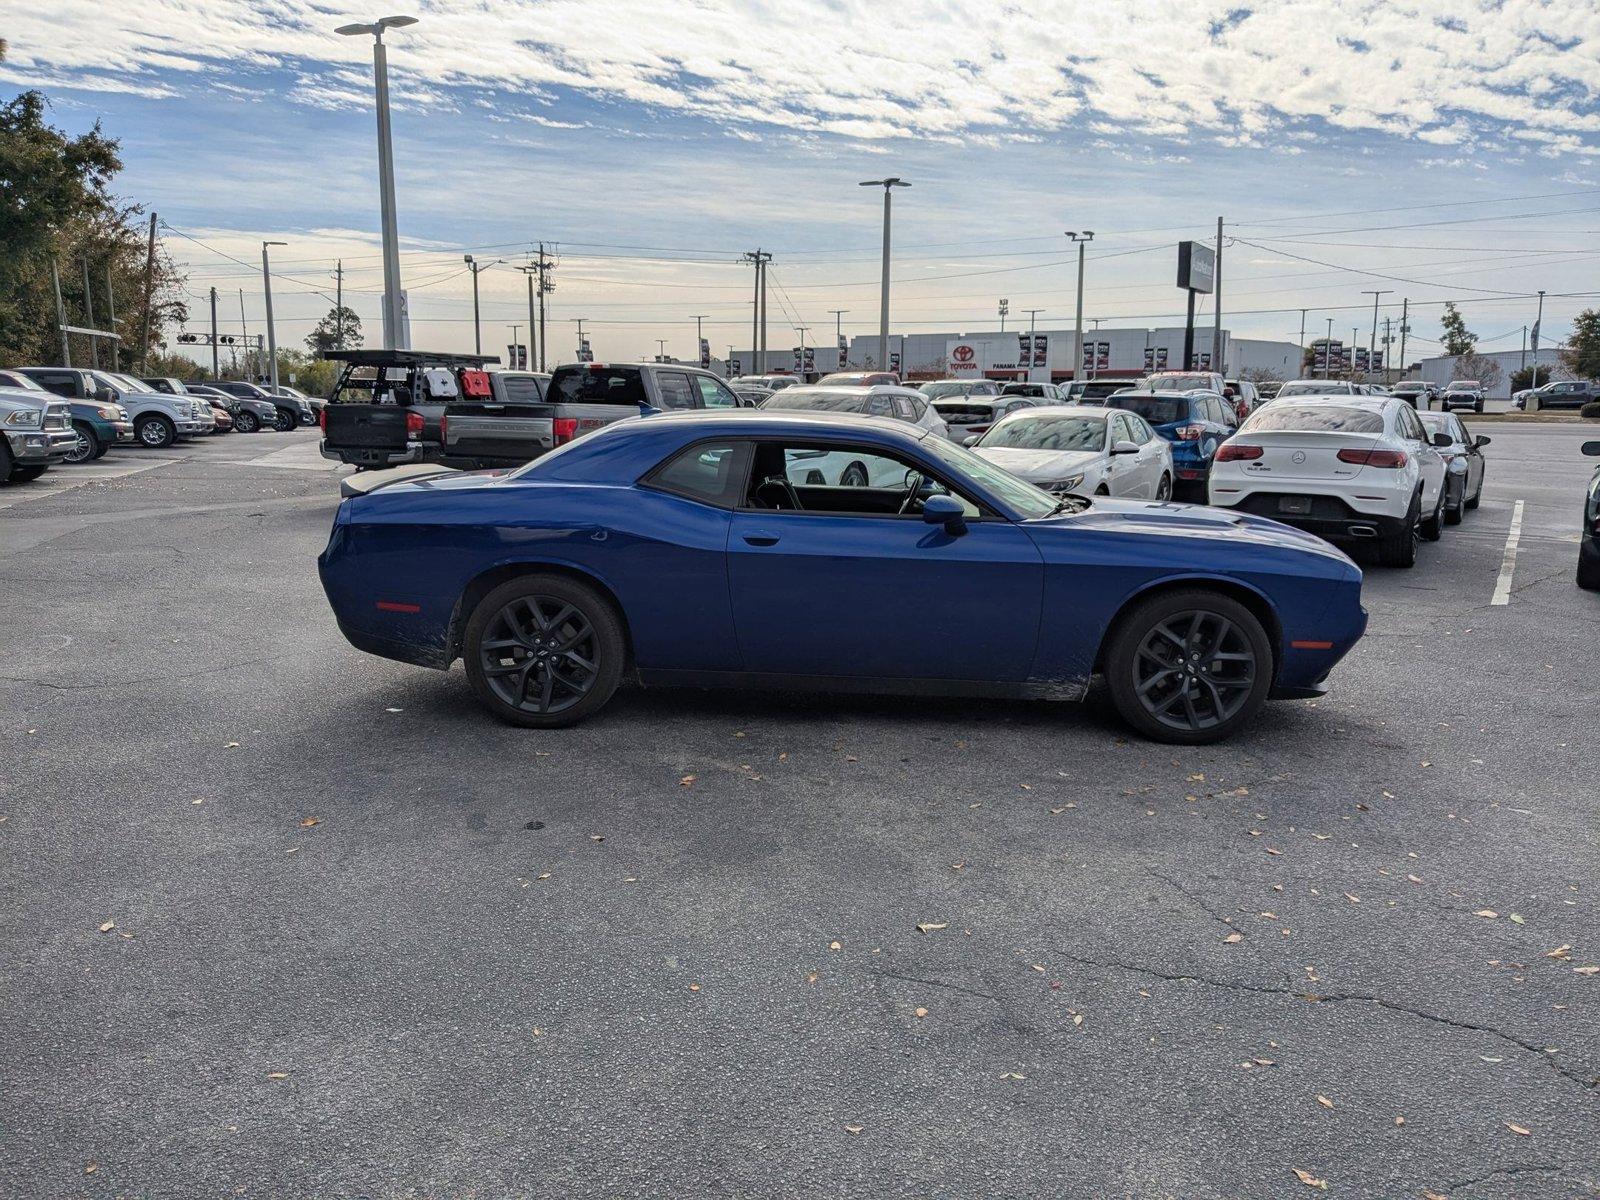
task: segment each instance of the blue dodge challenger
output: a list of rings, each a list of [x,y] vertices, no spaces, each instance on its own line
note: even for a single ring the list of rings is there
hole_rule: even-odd
[[[538,728],[571,724],[600,710],[626,675],[644,684],[1080,699],[1098,674],[1123,718],[1146,737],[1185,744],[1221,740],[1249,721],[1266,699],[1312,697],[1366,628],[1359,569],[1323,540],[1266,519],[1193,506],[1049,495],[951,442],[901,422],[856,416],[746,411],[651,414],[594,431],[511,473],[462,473],[427,467],[350,479],[319,568],[342,633],[362,651],[444,670],[460,656],[480,702],[502,720]]]

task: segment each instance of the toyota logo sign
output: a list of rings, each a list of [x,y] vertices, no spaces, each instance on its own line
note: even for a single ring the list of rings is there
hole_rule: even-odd
[[[962,344],[955,347],[952,352],[952,356],[955,361],[961,363],[970,363],[976,354],[971,346]]]

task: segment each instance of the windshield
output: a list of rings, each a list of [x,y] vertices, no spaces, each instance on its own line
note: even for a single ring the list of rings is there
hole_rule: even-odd
[[[920,389],[929,400],[935,400],[947,397],[957,397],[973,395],[994,395],[999,389],[990,381],[946,380],[922,384]]]
[[[863,411],[870,396],[864,393],[824,390],[811,388],[779,391],[763,402],[761,406],[764,410],[795,410],[858,413]]]
[[[1195,390],[1212,390],[1215,385],[1215,376],[1204,373],[1168,373],[1152,375],[1141,381],[1139,386],[1144,390],[1151,391],[1170,390],[1174,391]]]
[[[1447,387],[1446,391],[1473,391],[1480,390],[1482,385],[1475,381],[1453,381]]]
[[[974,479],[1007,503],[1024,519],[1042,518],[1057,512],[1059,505],[1057,498],[1020,479],[969,450],[937,436],[927,436],[920,443],[921,447],[960,474]]]
[[[1324,381],[1306,380],[1287,382],[1278,392],[1279,398],[1300,395],[1346,393],[1350,390],[1347,385],[1340,381]]]
[[[1121,392],[1105,399],[1106,406],[1118,408],[1135,413],[1151,424],[1157,426],[1169,424],[1186,419],[1188,415],[1188,400],[1181,397],[1165,397],[1136,392]]]
[[[1240,433],[1277,432],[1338,432],[1368,434],[1381,434],[1384,430],[1384,419],[1380,412],[1334,404],[1292,404],[1276,403],[1270,407],[1259,410],[1249,418],[1241,428]]]
[[[993,427],[977,444],[985,448],[1013,448],[1071,452],[1104,450],[1108,424],[1104,419],[1085,416],[1040,416],[1015,416]]]

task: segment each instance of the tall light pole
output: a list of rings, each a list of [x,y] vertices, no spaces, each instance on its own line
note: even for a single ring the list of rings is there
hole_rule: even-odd
[[[705,344],[703,336],[703,321],[708,318],[709,314],[695,314],[694,318],[697,326],[695,347],[696,361],[702,368],[709,368],[710,362],[709,346]]]
[[[1328,328],[1325,344],[1324,367],[1324,379],[1331,378],[1332,365],[1331,352],[1332,331],[1334,318],[1330,316],[1326,319]]]
[[[479,286],[478,277],[481,272],[504,261],[500,260],[485,264],[477,262],[472,254],[465,254],[463,260],[473,274],[473,316],[475,347],[475,354],[482,355],[480,321]]]
[[[390,119],[386,51],[382,36],[385,29],[403,28],[417,23],[417,18],[398,15],[383,17],[370,24],[351,24],[339,27],[335,32],[347,36],[372,35],[374,39],[374,71],[377,117],[379,172],[384,278],[383,317],[384,349],[407,348],[403,320],[391,124]]]
[[[528,288],[528,326],[530,330],[530,348],[529,363],[530,369],[540,370],[540,349],[535,304],[535,276],[541,273],[541,266],[524,264],[516,267],[526,275]]]
[[[1065,235],[1078,247],[1078,270],[1075,319],[1074,356],[1072,360],[1072,379],[1078,379],[1082,370],[1083,352],[1083,306],[1086,244],[1094,239],[1094,231],[1067,231]]]
[[[838,370],[844,370],[847,365],[847,352],[842,333],[842,316],[851,310],[829,310],[830,314],[836,316],[836,343],[838,358]]]
[[[1369,348],[1368,373],[1370,377],[1375,356],[1377,341],[1378,307],[1381,294],[1391,294],[1392,288],[1382,290],[1363,290],[1363,294],[1370,294],[1374,296],[1373,320]]]
[[[1546,290],[1540,289],[1538,293],[1538,305],[1536,319],[1531,332],[1531,342],[1533,365],[1533,374],[1530,382],[1533,386],[1537,386],[1539,375],[1538,349],[1539,345],[1540,327],[1542,320],[1542,308]]]
[[[879,370],[887,370],[889,361],[888,340],[890,283],[891,227],[891,195],[894,188],[912,186],[909,182],[896,177],[889,177],[881,180],[863,181],[858,186],[869,187],[883,187],[884,193],[880,313]]]
[[[1033,360],[1036,344],[1035,340],[1036,320],[1037,315],[1045,310],[1040,308],[1022,310],[1029,316],[1029,357],[1028,362],[1021,364],[1026,370],[1028,380],[1033,380]]]
[[[267,348],[268,346],[270,390],[274,396],[278,394],[278,371],[276,357],[275,335],[268,255],[268,247],[275,245],[283,246],[288,244],[282,241],[262,241],[262,264],[265,300]]]

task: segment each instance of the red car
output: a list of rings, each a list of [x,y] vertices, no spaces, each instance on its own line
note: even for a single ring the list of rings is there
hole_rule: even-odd
[[[214,434],[230,433],[234,430],[234,419],[232,414],[221,399],[208,396],[204,396],[210,405],[216,420]]]

